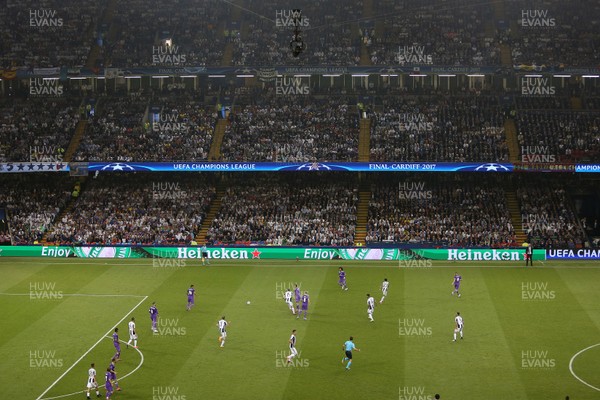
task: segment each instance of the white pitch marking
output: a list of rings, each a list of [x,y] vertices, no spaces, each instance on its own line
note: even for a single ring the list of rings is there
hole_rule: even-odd
[[[41,400],[46,393],[50,390],[72,369],[88,354],[107,336],[113,331],[115,327],[121,323],[138,307],[149,297],[144,295],[144,298],[136,305],[119,321],[91,347],[77,360],[58,378],[35,400]]]
[[[598,388],[586,382],[580,378],[574,373],[573,368],[573,363],[576,357],[580,355],[582,353],[588,350],[597,346],[600,346],[600,343],[596,343],[598,344],[592,345],[576,353],[571,359],[569,363],[569,369],[572,375],[578,380],[585,385],[600,392],[600,388]]]
[[[143,353],[138,349],[140,348],[133,348],[140,354],[141,358],[140,362],[137,367],[124,376],[118,378],[118,381],[121,381],[131,375],[135,372],[142,366],[144,361],[144,357]],[[39,400],[51,400],[68,397],[81,394],[86,392],[86,390],[83,390],[71,393],[57,396],[44,398]],[[123,340],[119,339],[119,341],[125,344],[128,343]],[[106,336],[106,338],[112,339],[112,337],[110,336]],[[101,387],[103,386],[98,386]]]

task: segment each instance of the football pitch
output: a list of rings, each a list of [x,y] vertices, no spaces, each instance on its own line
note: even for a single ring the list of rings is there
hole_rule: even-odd
[[[103,399],[104,373],[115,351],[110,337],[117,325],[123,349],[116,369],[122,391],[113,393],[112,399],[192,400],[197,399],[368,399],[430,400],[438,392],[442,400],[497,399],[600,399],[600,263],[585,262],[537,263],[533,268],[514,263],[491,262],[486,264],[439,262],[401,268],[396,262],[213,260],[210,266],[202,266],[198,261],[108,260],[0,258],[0,309],[3,317],[0,333],[0,392],[5,399],[84,399],[88,368],[95,363]],[[311,296],[307,320],[295,318],[283,301],[283,292],[296,284]],[[342,344],[352,335],[357,348],[351,370],[344,369]],[[139,349],[126,346],[130,317],[136,317]],[[454,318],[458,311],[464,317],[464,339],[453,342]],[[292,329],[296,329],[298,356],[287,365],[288,343]],[[225,347],[219,347],[217,324],[223,315],[229,322]],[[154,301],[159,311],[159,333],[152,333],[148,309]],[[196,305],[186,312],[186,290],[192,283],[196,290]],[[343,292],[338,285],[338,266],[345,266],[349,290]],[[453,273],[462,275],[461,298],[451,294]],[[374,323],[367,319],[366,293],[375,296]],[[382,305],[380,287],[384,277],[390,281],[389,293]]]

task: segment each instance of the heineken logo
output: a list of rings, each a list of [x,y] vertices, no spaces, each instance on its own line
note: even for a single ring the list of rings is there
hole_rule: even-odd
[[[474,250],[468,249],[464,250],[460,249],[448,249],[448,260],[473,261],[518,261],[523,258],[519,256],[523,251],[515,250],[498,250],[494,249],[490,250]]]
[[[221,247],[223,248],[217,248],[207,249],[208,257],[211,259],[248,259],[250,252],[246,249],[242,250],[238,249],[230,249]],[[202,252],[200,248],[193,248],[186,247],[182,248],[177,248],[177,258],[202,258]]]

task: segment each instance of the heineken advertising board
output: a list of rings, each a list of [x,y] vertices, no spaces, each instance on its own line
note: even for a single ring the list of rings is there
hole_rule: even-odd
[[[208,247],[207,251],[209,259],[232,260],[257,259],[306,260],[330,260],[334,259],[351,260],[417,260],[422,259],[456,261],[523,261],[525,249],[408,249],[386,248],[370,248],[284,247]],[[157,247],[135,246],[83,246],[79,247],[61,246],[0,246],[0,257],[12,257],[16,256],[35,257],[62,257],[97,258],[158,258],[201,259],[201,247]],[[534,253],[534,260],[545,260],[547,251],[538,248]]]

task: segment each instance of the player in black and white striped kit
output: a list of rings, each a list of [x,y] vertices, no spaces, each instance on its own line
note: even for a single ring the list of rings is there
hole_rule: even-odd
[[[293,358],[298,355],[298,353],[295,347],[296,341],[296,335],[295,337],[296,330],[294,329],[289,340],[290,354],[290,355],[286,357],[287,359],[287,364],[291,363],[292,359]]]
[[[219,320],[217,324],[219,331],[220,335],[218,339],[221,344],[220,347],[224,347],[226,338],[227,336],[226,328],[228,324],[229,323],[225,320],[225,316],[223,316],[221,320]]]

